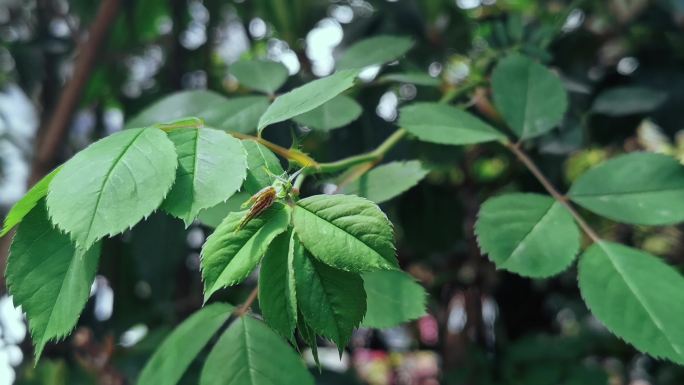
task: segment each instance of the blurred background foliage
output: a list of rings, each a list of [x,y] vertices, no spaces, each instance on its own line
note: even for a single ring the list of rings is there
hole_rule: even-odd
[[[230,72],[232,63],[244,58],[263,58],[283,63],[291,75],[285,90],[334,71],[336,58],[352,43],[375,34],[409,36],[417,42],[406,58],[383,69],[367,68],[362,75],[363,84],[350,93],[364,108],[359,118],[343,128],[322,132],[285,122],[265,133],[270,140],[289,147],[293,133],[300,148],[324,162],[371,149],[392,131],[398,107],[409,101],[438,99],[443,95],[474,86],[456,100],[464,106],[480,102],[475,87],[489,72],[497,57],[519,50],[554,68],[563,79],[572,103],[560,129],[538,141],[533,157],[558,186],[566,186],[588,168],[616,153],[637,149],[671,154],[684,159],[684,0],[535,1],[531,0],[121,0],[111,27],[54,158],[54,166],[97,139],[123,128],[126,121],[151,103],[178,90],[209,89],[230,98],[250,94]],[[541,191],[541,187],[501,148],[485,145],[454,148],[407,141],[392,152],[387,160],[419,158],[430,171],[425,180],[405,194],[383,204],[398,233],[400,263],[431,292],[427,316],[407,326],[383,331],[359,330],[340,362],[335,348],[320,348],[324,371],[315,373],[319,384],[433,385],[437,384],[612,385],[684,384],[684,369],[645,356],[609,334],[581,303],[573,269],[551,280],[531,280],[498,271],[478,250],[472,228],[480,202],[501,191]],[[203,303],[197,253],[209,230],[199,223],[186,230],[180,221],[157,213],[126,234],[106,242],[99,274],[76,332],[64,341],[47,347],[44,357],[35,367],[22,316],[6,295],[0,299],[0,384],[131,384],[156,346],[173,327]],[[30,178],[32,159],[65,84],[84,73],[73,73],[80,40],[85,38],[101,4],[91,0],[0,0],[0,206],[4,212],[23,194]],[[680,227],[643,228],[618,224],[586,214],[610,238],[645,249],[681,266],[684,247]],[[428,74],[419,84],[386,81],[387,74],[410,72]],[[225,300],[240,303],[255,280],[223,294]],[[306,194],[334,189],[334,181],[318,180],[303,186]],[[198,365],[184,377],[184,383],[195,383]]]

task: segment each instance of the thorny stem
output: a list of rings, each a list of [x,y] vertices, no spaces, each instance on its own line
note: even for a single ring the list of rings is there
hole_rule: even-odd
[[[602,240],[595,231],[581,216],[571,204],[565,196],[560,193],[546,177],[537,166],[520,147],[519,143],[504,142],[504,144],[526,167],[542,185],[551,196],[568,210],[582,229],[593,242],[598,243]]]

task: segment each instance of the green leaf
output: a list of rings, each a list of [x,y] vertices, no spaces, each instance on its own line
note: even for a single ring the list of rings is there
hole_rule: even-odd
[[[197,216],[200,210],[214,206],[225,201],[239,189],[246,176],[246,155],[240,140],[236,139],[222,131],[206,128],[197,129],[187,128],[170,131],[167,135],[175,145],[178,158],[178,165],[175,182],[162,205],[163,210],[181,219],[185,222],[187,228]]]
[[[457,145],[470,144],[505,139],[504,135],[485,122],[461,109],[439,103],[431,103],[421,102],[404,107],[400,109],[399,125],[423,141],[442,144]]]
[[[675,159],[665,155],[649,153],[632,153],[613,158],[597,166],[580,176],[570,189],[569,196],[576,203],[596,213],[617,221],[635,224],[652,225],[661,225],[677,223],[684,220],[684,167]]]
[[[61,166],[55,169],[38,182],[17,202],[12,207],[5,218],[3,227],[0,233],[0,237],[4,236],[13,228],[20,223],[27,214],[36,206],[38,202],[46,196],[48,192],[48,186],[56,174],[61,170]]]
[[[367,309],[363,323],[363,327],[378,328],[390,328],[421,317],[426,313],[425,308],[427,294],[421,285],[416,282],[410,275],[398,270],[380,271],[363,273],[364,286],[367,298]]]
[[[541,135],[557,126],[562,120],[568,104],[566,92],[562,83],[558,77],[544,66],[522,55],[514,54],[500,61],[492,73],[492,88],[495,105],[510,127],[519,138],[526,139]]]
[[[269,104],[268,96],[251,96],[228,98],[211,91],[201,90],[194,90],[175,93],[161,99],[142,111],[126,123],[126,128],[147,127],[160,122],[167,122],[190,116],[197,116],[204,120],[207,126],[225,130],[246,133],[255,131],[259,118],[266,110]]]
[[[198,220],[204,225],[215,229],[230,212],[242,211],[242,204],[250,198],[250,194],[243,192],[238,192],[232,196],[225,202],[219,203],[218,205],[199,211]]]
[[[357,119],[362,114],[362,107],[353,99],[345,95],[339,95],[318,107],[294,118],[293,120],[301,125],[309,127],[313,129],[323,130],[327,131],[345,126]]]
[[[212,338],[230,318],[234,309],[232,305],[224,303],[214,303],[203,308],[193,314],[182,323],[166,338],[146,364],[138,380],[137,385],[176,385],[196,357]]]
[[[381,80],[394,82],[407,83],[423,86],[435,87],[439,86],[441,82],[439,78],[435,78],[425,73],[419,72],[408,72],[406,73],[397,73],[389,74],[382,76]]]
[[[378,65],[390,62],[399,58],[412,48],[414,41],[410,38],[404,37],[380,35],[374,37],[368,38],[354,44],[346,50],[336,66],[339,69],[362,68],[373,65]]]
[[[267,210],[252,220],[239,230],[237,228],[247,211],[230,213],[208,238],[202,248],[201,257],[201,266],[204,283],[204,290],[205,302],[217,290],[240,283],[251,273],[258,264],[268,247],[275,237],[286,230],[290,221],[290,208],[280,203],[276,203]]]
[[[242,60],[231,65],[229,69],[230,73],[237,78],[240,83],[247,88],[263,92],[268,94],[272,94],[284,84],[289,75],[287,68],[282,64],[277,62],[261,60]]]
[[[684,280],[678,272],[657,258],[644,252],[618,244],[604,241],[593,245],[581,256],[579,266],[579,285],[583,298],[594,315],[614,333],[640,350],[658,358],[666,358],[684,365],[684,330],[681,326],[681,321],[684,316],[684,303],[679,299],[684,290]]]
[[[297,301],[305,321],[309,325],[319,334],[333,341],[341,351],[350,340],[353,329],[359,326],[366,311],[366,296],[363,285],[363,281],[359,275],[330,267],[316,260],[297,242],[294,246],[294,266],[297,297]]]
[[[403,162],[392,162],[376,167],[353,182],[343,187],[342,193],[358,195],[366,198],[378,204],[385,202],[401,194],[417,184],[428,174],[428,170],[423,167],[420,161],[415,160]]]
[[[50,184],[47,203],[51,219],[59,228],[70,234],[77,246],[86,249],[105,236],[117,234],[131,227],[158,208],[174,182],[177,165],[176,153],[173,144],[164,132],[156,128],[141,128],[121,131],[94,143],[77,154],[63,165],[62,170],[55,176]]]
[[[26,216],[20,225],[11,245],[6,274],[8,287],[16,305],[21,305],[28,318],[30,330],[34,340],[36,361],[39,358],[46,343],[51,340],[57,340],[66,336],[75,326],[82,310],[89,297],[91,287],[97,270],[100,248],[98,243],[85,252],[76,249],[67,235],[60,232],[50,223],[44,200],[41,200]]]
[[[300,358],[288,344],[261,322],[248,316],[243,316],[233,322],[220,338],[208,356],[201,373],[199,385],[314,385],[314,380]]]
[[[300,309],[298,313],[297,324],[297,328],[301,337],[305,344],[310,347],[312,355],[316,364],[320,371],[321,367],[318,352],[317,336],[315,332],[305,321]]]
[[[392,226],[384,213],[372,202],[360,197],[345,195],[316,195],[298,201],[293,212],[293,223],[298,237],[304,245],[316,258],[333,267],[347,271],[358,272],[382,269],[393,269],[397,267]]]
[[[312,110],[318,107],[353,86],[354,80],[358,74],[359,70],[346,70],[337,72],[327,77],[315,80],[293,90],[276,98],[259,120],[258,131],[269,125],[284,121]]]
[[[498,267],[524,276],[539,278],[555,275],[566,269],[575,258],[580,248],[580,233],[571,215],[565,207],[550,197],[537,194],[514,193],[488,199],[482,206],[476,223],[475,230],[480,247]]]
[[[294,233],[291,229],[279,235],[269,246],[263,260],[259,275],[259,306],[266,323],[287,339],[293,341],[293,335],[297,322],[297,307],[294,268],[294,256],[295,248]]]
[[[667,94],[659,90],[643,87],[631,86],[625,87],[617,87],[609,89],[600,93],[594,101],[592,108],[593,112],[599,113],[611,116],[622,116],[647,113],[653,111],[662,105],[667,99]]]
[[[251,194],[255,194],[264,187],[269,186],[275,181],[273,175],[282,175],[284,172],[279,160],[270,150],[253,140],[243,140],[242,143],[247,153],[247,159],[248,169],[246,178],[244,184],[244,189]]]

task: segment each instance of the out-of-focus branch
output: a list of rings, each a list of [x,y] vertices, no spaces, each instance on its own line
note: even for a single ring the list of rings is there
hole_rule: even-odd
[[[73,76],[63,89],[58,103],[50,119],[42,130],[43,134],[36,146],[36,152],[29,183],[33,184],[43,176],[49,172],[56,162],[59,150],[68,132],[68,128],[83,91],[90,77],[102,44],[106,37],[111,26],[116,18],[120,5],[120,0],[102,0],[96,16],[89,30],[87,38],[79,44],[78,55],[75,63]]]

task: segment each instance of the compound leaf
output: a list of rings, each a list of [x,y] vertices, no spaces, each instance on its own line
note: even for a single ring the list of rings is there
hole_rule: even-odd
[[[299,239],[310,252],[322,262],[339,269],[355,272],[369,271],[381,269],[393,269],[397,267],[392,226],[387,218],[377,205],[366,199],[360,197],[347,195],[317,195],[299,200],[293,211],[293,223]]]
[[[297,301],[305,321],[309,325],[319,334],[335,342],[341,352],[350,340],[352,332],[361,322],[366,311],[366,296],[363,285],[363,281],[359,275],[333,268],[316,260],[297,242],[294,246],[294,266],[297,297]]]
[[[62,169],[53,179],[49,186],[47,203],[51,219],[58,227],[68,233],[80,248],[87,249],[95,242],[105,236],[117,234],[131,227],[158,208],[174,182],[177,165],[176,153],[173,144],[164,132],[156,128],[141,128],[122,131],[100,140],[78,153],[63,165]]]
[[[240,283],[253,271],[275,237],[286,230],[290,221],[290,210],[287,206],[280,203],[275,204],[238,230],[239,225],[247,211],[230,213],[207,239],[202,248],[201,257],[201,267],[204,284],[204,290],[205,302],[217,290]]]
[[[268,94],[272,94],[282,86],[287,79],[289,75],[287,68],[282,63],[263,60],[241,60],[231,65],[229,70],[232,75],[235,76],[240,83],[247,88],[263,92]]]
[[[420,161],[415,160],[403,162],[392,162],[377,167],[366,173],[353,182],[343,187],[342,193],[358,195],[366,198],[378,204],[385,202],[401,194],[417,184],[428,174],[428,170],[423,167]]]
[[[173,385],[177,384],[194,359],[231,316],[234,309],[232,305],[224,303],[215,303],[206,306],[193,314],[171,332],[169,336],[165,339],[146,364],[138,380],[137,385]]]
[[[208,128],[195,129],[191,128],[172,130],[168,136],[175,145],[178,158],[178,166],[175,183],[162,204],[162,208],[169,213],[183,220],[186,226],[190,225],[197,216],[200,210],[214,206],[225,201],[239,189],[246,176],[246,157],[244,149],[240,141],[222,131]]]
[[[263,260],[259,275],[259,305],[266,323],[285,338],[293,341],[293,333],[297,323],[297,307],[294,268],[294,258],[295,246],[294,233],[291,229],[279,235],[269,246]]]
[[[363,274],[364,286],[367,298],[367,309],[363,323],[363,327],[378,328],[390,328],[418,318],[424,315],[427,294],[421,285],[416,282],[410,275],[398,270],[368,272]]]
[[[523,55],[515,54],[500,61],[492,73],[492,88],[495,105],[510,127],[519,138],[526,139],[541,135],[554,128],[561,122],[568,105],[567,95],[562,82],[556,75],[542,65]]]
[[[404,37],[380,35],[362,40],[349,47],[337,64],[337,69],[362,68],[373,65],[378,65],[390,62],[399,58],[412,48],[414,42],[411,38]]]
[[[61,166],[55,169],[38,182],[17,202],[12,207],[5,218],[3,227],[0,233],[0,237],[4,236],[13,228],[20,223],[27,214],[36,206],[38,202],[46,196],[48,192],[48,186],[56,174],[61,170]]]
[[[517,193],[504,195],[487,200],[482,206],[476,223],[475,230],[480,247],[498,267],[524,276],[541,278],[555,275],[566,269],[578,253],[580,245],[580,233],[572,217],[565,207],[550,197],[537,194],[525,194]]]
[[[359,70],[343,70],[335,73],[327,77],[315,80],[293,90],[276,98],[259,120],[258,131],[269,125],[289,119],[312,110],[332,99],[344,91],[353,86],[354,80],[358,74]]]
[[[201,373],[199,385],[314,385],[314,380],[301,359],[290,346],[269,328],[261,322],[248,316],[243,316],[233,322],[220,338],[208,356]]]
[[[362,112],[362,107],[353,99],[345,95],[339,95],[329,101],[314,109],[298,116],[293,119],[297,123],[314,129],[327,131],[345,126],[358,118]]]
[[[611,331],[640,350],[658,358],[666,358],[680,364],[684,364],[684,331],[681,327],[681,320],[684,315],[684,303],[678,299],[684,290],[684,278],[675,270],[654,256],[633,248],[610,242],[603,241],[592,246],[581,256],[579,266],[579,285],[583,298],[594,315]]]
[[[13,296],[15,304],[20,305],[27,316],[30,330],[34,340],[36,360],[39,358],[47,341],[63,338],[74,328],[81,312],[89,297],[91,287],[97,270],[100,248],[99,244],[94,245],[86,252],[77,249],[72,243],[69,237],[56,229],[50,222],[44,200],[41,200],[26,216],[20,225],[11,245],[6,274],[9,291]]]
[[[504,135],[485,122],[461,109],[439,103],[420,102],[401,108],[400,113],[399,125],[423,141],[441,144],[457,145],[470,144],[505,139]]]
[[[684,167],[675,159],[665,155],[650,153],[631,153],[608,160],[580,176],[570,189],[569,196],[576,203],[596,213],[617,221],[635,224],[650,225],[663,225],[684,221]]]

